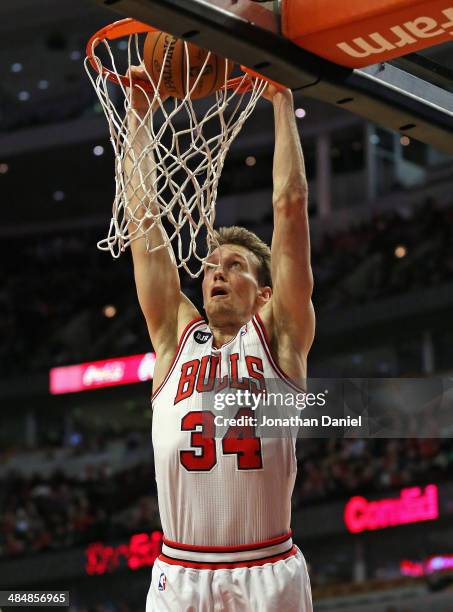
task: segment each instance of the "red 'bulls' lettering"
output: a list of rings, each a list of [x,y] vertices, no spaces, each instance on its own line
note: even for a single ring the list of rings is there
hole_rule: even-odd
[[[230,384],[231,388],[242,389],[249,389],[249,381],[246,377],[239,381],[238,372],[238,365],[239,353],[232,353],[230,356],[230,370],[231,382]]]
[[[198,375],[197,379],[196,390],[200,393],[212,391],[214,387],[219,358],[216,354],[215,356],[206,356],[202,357],[201,364]],[[206,371],[209,362],[209,367],[208,378],[205,382]]]
[[[239,378],[239,353],[232,353],[229,359],[229,372],[222,375],[219,355],[203,356],[201,360],[194,359],[184,363],[181,367],[180,378],[174,404],[191,397],[195,389],[199,393],[214,391],[218,392],[227,387],[238,389],[247,389],[256,394],[263,392],[266,388],[265,384],[263,363],[261,358],[253,356],[245,356],[245,361],[248,377]]]
[[[191,396],[194,390],[195,383],[198,370],[200,365],[200,361],[198,359],[194,359],[183,364],[181,368],[181,374],[177,392],[174,402],[174,404],[178,403],[178,402]]]
[[[257,357],[251,356],[247,356],[245,357],[248,373],[250,377],[250,391],[256,394],[265,391],[264,369],[262,359]],[[251,379],[254,379],[259,382],[255,382]]]

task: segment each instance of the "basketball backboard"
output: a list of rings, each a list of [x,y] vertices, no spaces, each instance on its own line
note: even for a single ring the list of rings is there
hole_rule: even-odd
[[[125,17],[132,17],[230,58],[259,72],[269,78],[311,97],[346,109],[369,120],[408,135],[449,153],[453,153],[453,42],[446,42],[389,61],[377,63],[370,57],[370,65],[354,69],[336,64],[306,50],[283,36],[279,12],[280,2],[257,2],[253,0],[96,0]]]

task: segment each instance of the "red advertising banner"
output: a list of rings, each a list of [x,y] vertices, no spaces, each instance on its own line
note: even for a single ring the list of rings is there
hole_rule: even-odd
[[[96,542],[89,545],[85,552],[87,560],[85,569],[88,575],[100,575],[117,570],[122,563],[132,570],[136,570],[145,566],[152,566],[155,560],[161,551],[162,539],[162,532],[155,531],[149,534],[145,533],[134,534],[130,539],[129,542],[115,546],[106,545],[101,542]]]
[[[68,366],[51,368],[49,378],[49,390],[52,395],[84,391],[94,389],[140,382],[151,380],[153,376],[155,361],[155,353],[148,353],[139,355],[120,357]]]
[[[437,519],[439,517],[438,490],[437,485],[431,484],[425,487],[424,491],[419,487],[413,487],[401,489],[399,497],[370,501],[360,496],[355,496],[349,499],[344,508],[344,521],[349,532],[357,533],[369,530],[375,530],[400,525]]]
[[[400,563],[400,570],[402,575],[416,577],[429,575],[437,572],[453,570],[453,554],[445,554],[443,555],[437,555],[429,557],[423,561],[403,560]]]

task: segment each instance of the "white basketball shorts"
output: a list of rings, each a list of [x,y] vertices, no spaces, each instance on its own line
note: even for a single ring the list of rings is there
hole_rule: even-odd
[[[151,584],[146,601],[146,612],[312,612],[311,588],[305,560],[300,550],[292,544],[291,535],[287,535],[263,542],[235,547],[207,547],[184,545],[163,539],[162,553],[154,563]]]

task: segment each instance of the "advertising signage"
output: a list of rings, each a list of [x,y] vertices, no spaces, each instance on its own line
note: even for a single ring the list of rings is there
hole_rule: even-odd
[[[349,533],[358,533],[369,530],[375,530],[402,525],[437,519],[439,516],[438,489],[437,485],[431,484],[424,488],[418,487],[411,487],[402,489],[397,497],[369,501],[365,497],[355,496],[349,499],[344,508],[344,522]]]
[[[155,353],[147,353],[145,354],[114,358],[98,361],[88,362],[80,364],[53,368],[50,370],[49,383],[49,390],[52,395],[64,394],[120,385],[136,383],[151,380],[153,376],[155,361]]]

